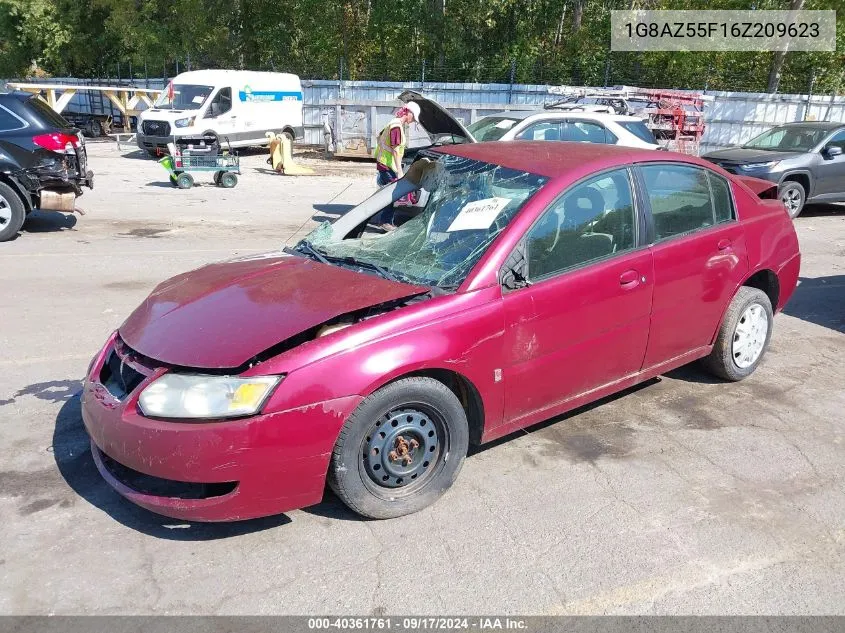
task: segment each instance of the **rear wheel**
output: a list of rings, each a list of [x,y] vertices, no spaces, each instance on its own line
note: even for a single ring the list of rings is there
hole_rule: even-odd
[[[12,239],[22,227],[26,217],[26,210],[22,201],[15,191],[7,184],[0,182],[0,242]]]
[[[218,171],[214,173],[213,180],[216,186],[220,184],[221,175],[222,176],[224,172],[222,171]]]
[[[457,477],[466,455],[469,435],[467,419],[460,402],[451,390],[442,383],[428,377],[411,377],[390,384],[380,389],[364,400],[344,424],[334,449],[328,479],[330,486],[346,505],[359,514],[372,518],[392,518],[416,512],[433,503],[448,489]]]
[[[806,193],[803,186],[799,182],[793,181],[785,181],[779,191],[780,198],[786,207],[790,217],[794,219],[802,212],[806,197]]]
[[[193,186],[194,182],[193,178],[190,174],[186,173],[182,173],[177,176],[176,180],[176,184],[178,188],[183,189],[189,189]]]
[[[728,381],[739,381],[753,373],[763,358],[771,337],[773,322],[773,310],[768,296],[759,289],[743,286],[734,297],[727,310],[715,344],[709,356],[703,359],[703,364],[715,375]]]
[[[219,183],[222,187],[227,188],[232,188],[236,186],[238,182],[237,175],[231,172],[225,172],[220,175]]]
[[[99,120],[95,119],[91,119],[88,123],[86,127],[87,132],[90,137],[97,138],[101,136],[103,131],[102,126]]]

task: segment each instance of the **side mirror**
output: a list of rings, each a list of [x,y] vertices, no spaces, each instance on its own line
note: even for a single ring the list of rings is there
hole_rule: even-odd
[[[843,153],[843,148],[837,145],[828,145],[822,150],[822,154],[827,157],[830,158],[844,154]]]

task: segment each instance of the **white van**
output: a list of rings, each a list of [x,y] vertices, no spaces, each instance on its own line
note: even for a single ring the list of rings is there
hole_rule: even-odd
[[[224,147],[267,145],[266,132],[288,133],[292,139],[303,138],[303,93],[299,77],[293,74],[231,70],[200,70],[180,73],[162,93],[152,108],[143,111],[138,120],[136,137],[139,148],[153,152],[158,148],[163,149],[176,138],[215,134]]]

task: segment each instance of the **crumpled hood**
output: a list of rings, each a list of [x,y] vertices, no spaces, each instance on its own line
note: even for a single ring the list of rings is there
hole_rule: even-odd
[[[427,288],[401,283],[292,255],[273,254],[213,264],[174,277],[160,284],[130,316],[119,329],[120,336],[132,348],[143,355],[165,363],[194,368],[235,368],[243,365],[256,355],[285,340],[342,314],[425,292]]]

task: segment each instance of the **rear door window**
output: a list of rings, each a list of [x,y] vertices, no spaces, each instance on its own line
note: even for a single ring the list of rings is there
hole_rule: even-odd
[[[647,193],[651,208],[655,231],[655,241],[662,241],[715,225],[715,213],[707,171],[696,167],[674,164],[652,164],[641,167]]]
[[[566,136],[565,140],[577,142],[585,142],[602,144],[615,142],[616,138],[611,134],[609,138],[607,131],[603,125],[593,122],[587,121],[572,120],[567,121]]]

